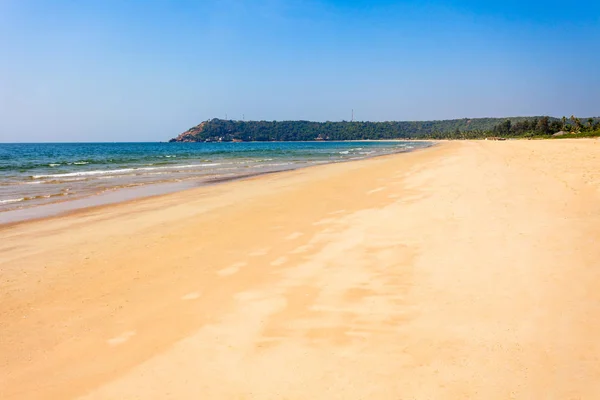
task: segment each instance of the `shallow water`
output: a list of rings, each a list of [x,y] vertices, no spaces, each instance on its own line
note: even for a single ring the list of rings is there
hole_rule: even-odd
[[[9,211],[15,211],[38,206],[101,195],[99,199],[105,198],[118,199],[121,192],[126,198],[133,193],[141,196],[156,192],[160,188],[167,188],[171,191],[197,184],[217,182],[260,173],[293,169],[312,165],[358,159],[421,148],[431,144],[423,142],[387,141],[369,141],[365,142],[262,142],[240,143],[80,143],[40,144],[0,144],[0,216]],[[127,190],[123,188],[144,187],[161,184],[152,189]],[[18,215],[36,215],[40,213],[20,211]],[[65,206],[53,206],[57,209],[69,208]],[[108,196],[108,191],[118,193]],[[87,203],[96,204],[99,200]],[[0,221],[7,219],[7,214]]]

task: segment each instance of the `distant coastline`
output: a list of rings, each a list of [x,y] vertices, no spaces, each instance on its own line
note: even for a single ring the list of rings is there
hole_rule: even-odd
[[[479,139],[489,137],[539,138],[558,137],[568,135],[589,137],[600,136],[600,117],[579,118],[574,116],[558,118],[545,116],[528,117],[486,118],[469,118],[446,120],[418,121],[392,121],[380,122],[358,121],[323,122],[301,121],[250,121],[211,119],[200,123],[170,140],[170,142],[236,142],[269,141],[324,141],[418,139]]]

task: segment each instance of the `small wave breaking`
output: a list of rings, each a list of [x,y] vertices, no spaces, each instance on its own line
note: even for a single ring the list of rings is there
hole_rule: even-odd
[[[3,199],[5,200],[0,199],[0,204],[6,204],[20,202],[25,200],[25,198],[17,198],[15,199]]]
[[[223,165],[221,163],[209,163],[205,164],[200,164],[178,165],[159,167],[149,167],[127,168],[108,170],[97,170],[73,172],[58,174],[43,174],[30,176],[34,179],[55,178],[75,177],[101,175],[122,174],[140,171],[149,171],[163,169],[178,169],[199,168]]]

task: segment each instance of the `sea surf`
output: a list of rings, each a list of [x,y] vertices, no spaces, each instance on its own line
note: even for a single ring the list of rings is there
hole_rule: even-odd
[[[79,200],[70,204],[94,205],[103,203],[102,199],[119,200],[119,193],[123,193],[123,199],[178,190],[201,184],[209,184],[264,173],[281,171],[334,162],[341,162],[406,151],[429,146],[429,142],[391,141],[347,141],[341,142],[326,141],[318,142],[169,143],[55,143],[33,144],[0,144],[0,223],[22,218],[17,216],[42,216],[45,212],[17,211],[66,201]],[[69,205],[46,207],[47,211],[69,209]],[[85,202],[81,200],[101,196],[96,199]]]

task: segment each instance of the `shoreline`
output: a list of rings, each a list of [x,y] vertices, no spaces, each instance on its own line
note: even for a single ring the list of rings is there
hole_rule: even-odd
[[[308,164],[296,167],[285,168],[276,170],[267,170],[253,173],[230,176],[220,176],[200,181],[196,178],[190,178],[175,182],[162,182],[145,184],[131,187],[115,188],[99,193],[71,199],[60,199],[46,204],[36,205],[4,211],[0,211],[0,229],[6,226],[11,226],[15,224],[66,215],[78,211],[84,211],[90,209],[171,194],[200,187],[215,185],[232,181],[243,180],[264,175],[297,170],[325,165],[359,161],[412,152],[434,147],[440,143],[423,139],[423,143],[432,143],[427,147],[400,150],[390,153],[370,156],[353,159],[339,160],[314,164]]]
[[[600,140],[574,141],[449,142],[419,151],[276,173],[90,209],[0,228],[0,367],[0,398],[106,400],[118,398],[331,398],[331,393],[347,399],[447,398],[599,398],[600,358],[598,308],[600,301],[600,248],[596,245],[600,237]]]

